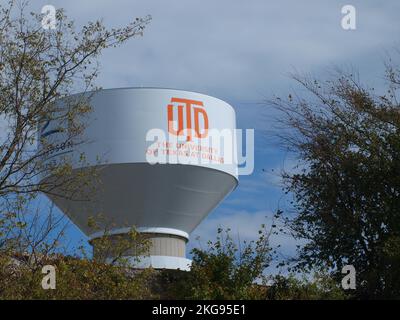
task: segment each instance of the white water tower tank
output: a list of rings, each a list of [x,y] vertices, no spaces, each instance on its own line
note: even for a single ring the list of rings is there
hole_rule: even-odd
[[[186,258],[185,248],[189,235],[196,227],[238,184],[236,155],[230,160],[230,155],[225,154],[227,143],[232,145],[228,149],[236,151],[236,140],[234,135],[231,141],[225,140],[225,146],[202,148],[198,146],[207,139],[212,130],[226,130],[233,132],[236,127],[235,113],[233,108],[222,100],[203,94],[180,90],[153,88],[123,88],[94,91],[90,99],[91,111],[88,115],[82,139],[85,143],[68,147],[63,153],[67,152],[73,161],[73,170],[87,170],[89,166],[96,166],[99,179],[93,179],[94,188],[95,192],[89,201],[75,201],[53,195],[47,195],[91,240],[104,236],[101,232],[94,232],[88,225],[88,220],[100,214],[113,223],[113,229],[109,231],[108,236],[126,233],[132,225],[150,239],[151,245],[149,255],[142,258],[136,267],[146,267],[188,270],[191,261]],[[57,133],[57,121],[51,121],[42,132],[42,136],[56,144],[58,139],[62,142],[62,134]],[[168,134],[164,139],[159,137],[152,142],[146,140],[150,129],[159,129]],[[149,164],[148,157],[152,152],[156,155],[168,155],[165,163]],[[178,142],[167,142],[168,136],[178,139]],[[85,157],[85,168],[79,160],[83,153]],[[173,155],[178,155],[182,161],[173,160]]]

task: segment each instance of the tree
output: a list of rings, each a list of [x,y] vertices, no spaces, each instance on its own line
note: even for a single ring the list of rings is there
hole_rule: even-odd
[[[347,298],[347,296],[340,286],[340,284],[328,274],[324,273],[317,273],[312,276],[303,274],[302,276],[295,274],[290,274],[286,276],[278,275],[271,277],[267,292],[267,298],[270,300],[343,300]]]
[[[85,127],[84,118],[90,111],[89,100],[92,92],[98,89],[95,84],[99,71],[98,58],[104,49],[113,48],[121,45],[130,39],[140,36],[152,17],[137,18],[124,27],[107,29],[100,20],[88,23],[77,31],[72,20],[68,19],[62,8],[56,11],[56,29],[47,29],[42,26],[43,15],[28,11],[28,1],[9,0],[6,4],[0,5],[0,194],[0,255],[11,257],[17,252],[34,256],[47,256],[59,247],[59,239],[63,234],[64,228],[62,223],[50,210],[48,215],[43,206],[39,212],[33,202],[40,193],[52,194],[73,199],[91,196],[90,192],[83,192],[87,183],[96,173],[95,168],[85,174],[72,174],[72,164],[68,156],[58,156],[56,162],[50,160],[66,147],[83,143],[81,134]],[[63,125],[57,128],[63,140],[57,144],[46,138],[44,133],[47,126],[53,120]],[[74,91],[87,92],[87,98],[79,99],[69,96]],[[26,266],[31,269],[40,267],[30,263]],[[63,102],[62,107],[56,102],[62,98]],[[85,161],[84,154],[81,162]]]
[[[257,240],[251,241],[235,242],[232,238],[229,229],[225,230],[218,228],[215,242],[208,241],[206,249],[196,248],[192,250],[193,258],[192,264],[190,272],[163,271],[159,276],[158,282],[163,284],[163,288],[158,290],[169,295],[163,298],[184,299],[261,299],[265,298],[264,271],[271,259],[271,249],[269,245],[269,238],[272,231],[268,231],[264,225],[260,229]]]
[[[158,298],[151,291],[151,283],[153,279],[153,269],[147,269],[140,271],[125,268],[125,267],[101,263],[86,259],[78,259],[74,257],[62,255],[55,255],[48,257],[42,257],[41,264],[54,266],[56,271],[56,288],[53,290],[44,290],[41,285],[44,275],[41,268],[31,269],[27,263],[19,263],[28,257],[16,256],[13,257],[0,255],[0,299],[71,299],[75,300],[80,299],[145,299]]]
[[[132,226],[129,232],[119,239],[110,238],[109,230],[114,227],[108,224],[106,228],[100,228],[101,217],[88,221],[92,229],[104,233],[104,237],[96,239],[95,249],[106,256],[96,254],[92,255],[86,251],[84,246],[72,250],[66,246],[65,231],[67,224],[64,217],[54,213],[52,204],[46,212],[44,206],[38,206],[34,211],[32,205],[28,207],[21,205],[18,209],[13,205],[13,210],[16,214],[7,214],[0,222],[0,299],[146,299],[158,297],[150,291],[154,275],[154,270],[150,268],[138,271],[131,267],[130,261],[126,256],[132,255],[132,249],[138,255],[148,255],[149,241],[144,239]],[[43,290],[42,285],[43,275],[42,268],[46,265],[50,265],[55,268],[56,290]],[[113,261],[107,261],[106,257],[112,252]]]
[[[353,264],[356,271],[357,287],[353,294],[357,298],[400,298],[400,130],[400,107],[397,97],[400,84],[400,70],[391,62],[386,65],[386,91],[382,94],[376,93],[374,89],[362,85],[357,76],[350,72],[337,71],[332,79],[320,81],[311,77],[294,75],[293,77],[307,93],[306,98],[292,93],[287,99],[275,98],[271,102],[282,114],[281,119],[286,128],[280,137],[287,148],[298,156],[299,164],[296,171],[284,173],[285,191],[293,195],[294,215],[286,217],[286,222],[295,238],[306,240],[306,244],[299,249],[295,265],[298,270],[329,269],[339,283],[343,276],[341,272],[343,265]]]
[[[89,22],[79,31],[75,30],[74,24],[61,9],[56,12],[56,30],[46,30],[42,26],[43,15],[34,13],[28,14],[26,10],[28,3],[10,0],[7,6],[0,6],[0,117],[2,124],[0,147],[0,196],[3,204],[8,198],[13,198],[17,195],[35,197],[39,192],[52,193],[62,185],[62,196],[72,197],[82,182],[71,181],[75,176],[70,175],[71,166],[67,159],[61,164],[48,161],[51,156],[67,145],[80,143],[79,137],[84,127],[82,115],[91,111],[87,100],[70,98],[66,102],[66,106],[58,107],[55,101],[71,94],[71,90],[87,91],[96,89],[94,82],[99,72],[97,59],[104,49],[119,46],[131,38],[141,35],[151,17],[137,18],[124,28],[106,29],[101,21]],[[44,128],[55,118],[65,125],[60,129],[65,140],[60,144],[55,145],[51,140],[38,137],[38,128]],[[44,176],[53,176],[51,180],[40,180]],[[40,150],[35,150],[40,139],[42,146]]]

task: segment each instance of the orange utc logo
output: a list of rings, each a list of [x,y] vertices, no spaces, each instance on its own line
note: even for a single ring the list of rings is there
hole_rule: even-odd
[[[172,97],[171,102],[168,106],[168,131],[172,134],[178,136],[183,136],[186,132],[187,141],[191,141],[192,137],[192,120],[194,120],[194,133],[197,138],[203,138],[207,137],[208,133],[208,128],[209,126],[207,113],[203,108],[203,102],[199,101],[181,98]],[[203,126],[202,131],[200,131],[200,115],[203,120]],[[174,113],[177,113],[178,117],[178,121],[174,121]],[[184,126],[184,110],[186,117],[186,129]],[[177,128],[174,128],[174,124],[177,124]],[[193,118],[192,115],[192,108],[193,110]],[[173,112],[175,108],[177,111]]]

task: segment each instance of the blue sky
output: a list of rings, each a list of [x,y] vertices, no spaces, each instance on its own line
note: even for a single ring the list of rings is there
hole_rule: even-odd
[[[259,227],[278,207],[287,208],[287,200],[280,191],[278,173],[284,168],[289,170],[295,165],[295,159],[286,153],[273,138],[274,111],[262,102],[274,94],[286,96],[292,90],[297,88],[287,75],[293,71],[323,76],[332,65],[359,68],[362,81],[368,85],[379,86],[382,81],[383,62],[387,53],[399,44],[400,25],[398,19],[400,4],[398,0],[329,1],[263,0],[244,1],[228,0],[177,1],[131,0],[85,0],[77,1],[35,0],[31,7],[38,13],[43,5],[51,4],[58,8],[64,7],[68,15],[80,25],[87,21],[102,18],[107,26],[121,26],[138,16],[152,15],[153,20],[145,31],[143,38],[134,39],[120,48],[107,50],[100,58],[102,67],[98,84],[105,88],[132,86],[147,86],[176,88],[201,92],[223,99],[235,107],[239,128],[255,128],[255,169],[253,175],[241,177],[239,187],[215,210],[203,222],[192,234],[192,239],[199,235],[204,242],[214,235],[217,226],[229,227],[243,239],[251,239]],[[349,3],[356,8],[357,30],[344,31],[341,26],[341,7]],[[282,254],[293,254],[295,241],[283,235],[273,239],[273,243],[282,245]],[[86,238],[73,226],[69,226],[68,236],[72,244]],[[189,249],[198,243],[193,239],[189,244]]]

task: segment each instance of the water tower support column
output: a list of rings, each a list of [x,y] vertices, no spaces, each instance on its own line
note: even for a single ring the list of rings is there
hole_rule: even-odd
[[[131,265],[136,268],[143,268],[152,267],[156,269],[178,269],[186,271],[190,270],[191,260],[186,259],[186,244],[188,240],[188,236],[185,232],[178,230],[166,228],[139,228],[140,235],[149,242],[149,250],[147,255],[142,255],[138,256],[134,247],[124,252],[123,257],[128,258]],[[104,239],[104,235],[99,233],[91,236],[90,242],[93,246],[93,252],[94,258],[99,258],[105,262],[109,262],[115,259],[116,253],[109,247],[118,247],[118,241],[126,241],[127,237],[123,237],[130,230],[124,229],[115,230],[106,235],[109,245],[106,250],[99,244],[99,240]]]

